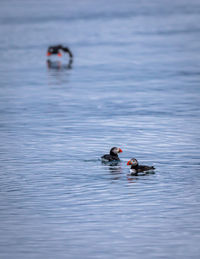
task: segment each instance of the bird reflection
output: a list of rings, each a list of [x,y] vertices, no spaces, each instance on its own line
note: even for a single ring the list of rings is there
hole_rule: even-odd
[[[73,60],[71,59],[70,58],[68,64],[62,64],[62,62],[58,60],[59,61],[51,61],[49,58],[47,61],[47,66],[49,69],[62,70],[67,70],[72,68],[72,66]]]
[[[133,183],[134,183],[138,180],[142,178],[144,176],[148,176],[156,173],[153,171],[147,171],[142,173],[141,173],[137,175],[134,175],[130,173],[127,174],[127,178],[128,182]]]
[[[120,179],[120,178],[122,174],[122,169],[120,163],[120,161],[118,161],[106,162],[102,161],[102,164],[106,166],[110,172],[112,179],[112,180],[116,180]]]
[[[122,174],[122,170],[121,166],[109,166],[109,170],[113,180],[117,180],[120,179],[120,178]]]
[[[137,183],[135,182],[139,179],[137,177],[133,176],[132,177],[129,173],[127,176],[127,181],[130,183]]]

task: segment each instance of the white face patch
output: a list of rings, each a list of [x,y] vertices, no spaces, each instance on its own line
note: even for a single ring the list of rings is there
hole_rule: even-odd
[[[139,165],[138,164],[138,161],[135,159],[131,159],[131,164],[135,166]]]
[[[114,148],[113,150],[112,148],[112,152],[115,154],[119,153],[119,149],[118,148]]]

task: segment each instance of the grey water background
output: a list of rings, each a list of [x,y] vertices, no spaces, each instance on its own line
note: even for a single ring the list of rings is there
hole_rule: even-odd
[[[199,258],[200,254],[200,111],[200,4],[199,0],[151,1],[104,1],[85,0],[81,1],[49,1],[1,0],[0,17],[0,144],[0,258]],[[60,43],[66,45],[71,49],[74,55],[74,62],[71,69],[48,69],[46,62],[47,46]],[[129,169],[126,163],[131,157],[135,157],[143,164],[154,165],[156,169],[155,174],[137,177],[128,176]],[[101,155],[107,153],[112,146],[119,146],[124,152],[120,154],[121,162],[116,166],[102,165],[100,159]]]

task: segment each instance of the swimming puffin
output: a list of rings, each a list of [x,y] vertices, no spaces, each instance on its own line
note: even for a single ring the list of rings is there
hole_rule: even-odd
[[[143,174],[148,171],[153,170],[156,168],[153,166],[139,165],[138,161],[136,160],[138,159],[133,158],[127,162],[127,165],[131,165],[130,171],[131,175],[137,175],[142,173]]]
[[[68,47],[65,47],[61,45],[56,45],[54,46],[49,46],[47,52],[47,56],[51,56],[52,54],[56,54],[60,57],[62,56],[62,52],[68,53],[70,57],[71,60],[73,58],[73,54],[72,53]]]
[[[120,161],[119,156],[118,158],[118,153],[124,152],[122,150],[122,149],[115,147],[113,147],[112,149],[111,147],[110,154],[106,154],[101,157],[102,161],[105,162],[116,161]]]

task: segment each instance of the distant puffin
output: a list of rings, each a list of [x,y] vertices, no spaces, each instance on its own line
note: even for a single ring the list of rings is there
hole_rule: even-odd
[[[124,152],[122,150],[122,149],[115,147],[113,147],[112,149],[111,147],[110,154],[106,154],[101,157],[102,161],[105,162],[116,161],[120,161],[119,156],[118,158],[118,153]]]
[[[156,168],[153,166],[139,165],[138,161],[136,160],[138,159],[133,158],[127,162],[127,165],[131,165],[130,171],[131,175],[137,175],[141,173],[147,172],[148,171],[153,170]]]
[[[73,58],[73,54],[72,53],[68,47],[65,47],[61,45],[56,45],[54,46],[49,46],[47,52],[47,56],[56,55],[56,54],[60,57],[62,56],[62,52],[68,53],[70,57],[71,60]]]
[[[57,56],[61,57],[63,53],[67,53],[69,55],[69,59],[68,64],[62,64],[60,60],[54,61],[50,59],[47,59],[47,64],[48,68],[59,69],[65,68],[67,69],[71,69],[71,66],[73,62],[73,55],[69,48],[61,45],[57,45],[53,46],[49,46],[47,51],[47,55],[48,57],[52,55],[59,55]]]

